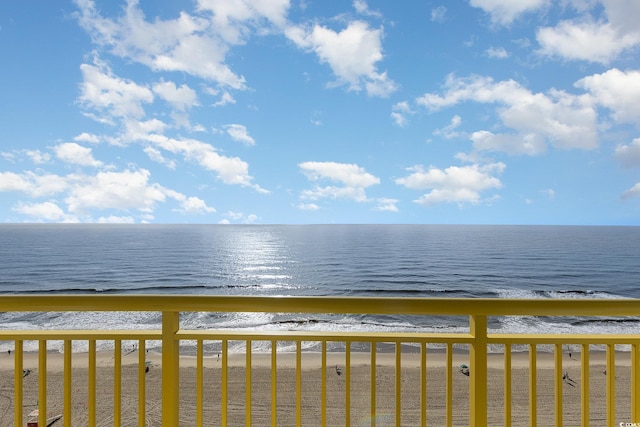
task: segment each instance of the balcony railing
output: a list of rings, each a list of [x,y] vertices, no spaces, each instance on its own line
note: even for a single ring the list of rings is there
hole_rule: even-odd
[[[163,321],[158,329],[99,330],[0,330],[0,340],[9,346],[9,372],[0,372],[4,408],[0,405],[1,426],[12,416],[14,426],[23,426],[30,413],[41,427],[59,417],[63,425],[141,425],[294,425],[506,425],[616,425],[640,422],[640,333],[620,334],[532,334],[488,333],[488,318],[508,316],[581,316],[595,318],[640,315],[640,300],[547,300],[278,297],[118,295],[94,296],[73,295],[39,296],[10,295],[0,297],[0,312],[161,312]],[[469,316],[468,333],[419,333],[182,329],[179,315],[192,312],[213,313],[243,312],[357,315]],[[62,369],[51,368],[50,343],[62,341]],[[102,342],[113,343],[106,379],[97,347]],[[580,374],[570,379],[562,346],[571,346],[578,357],[569,363]],[[161,349],[152,367],[162,387],[154,387],[147,370],[155,348]],[[514,352],[528,353],[526,369],[514,369]],[[595,375],[603,375],[603,390],[593,389]],[[76,342],[87,342],[87,352],[72,352]],[[268,353],[254,351],[254,344],[267,342]],[[551,369],[540,369],[540,359],[552,358]],[[599,347],[605,350],[601,366],[593,355]],[[343,352],[328,351],[328,344],[341,344]],[[107,383],[109,393],[97,392],[99,383]],[[32,369],[24,364],[31,357],[38,362]],[[287,356],[277,349],[290,343]],[[24,348],[37,342],[34,354]],[[229,350],[240,342],[243,352]],[[488,359],[499,357],[498,369]],[[257,362],[265,367],[258,376]],[[492,354],[489,349],[500,348],[499,354]],[[493,385],[498,375],[500,388]],[[311,344],[314,351],[302,351]],[[134,393],[127,385],[134,382]]]

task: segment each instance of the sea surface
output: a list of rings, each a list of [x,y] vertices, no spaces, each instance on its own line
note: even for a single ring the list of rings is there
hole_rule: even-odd
[[[338,296],[482,298],[597,299],[640,298],[640,227],[431,225],[19,225],[0,225],[0,299],[3,294],[162,294]],[[468,330],[468,318],[393,316],[342,316],[250,313],[182,315],[183,327],[294,330],[420,331],[459,332]],[[0,328],[26,329],[43,328],[159,328],[159,313],[0,313]],[[640,333],[640,318],[620,318],[590,319],[567,317],[541,318],[511,316],[490,321],[490,330],[501,332],[606,333]]]

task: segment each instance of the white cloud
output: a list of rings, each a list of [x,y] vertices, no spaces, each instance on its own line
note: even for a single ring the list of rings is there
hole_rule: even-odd
[[[205,201],[197,197],[186,197],[181,203],[182,211],[187,214],[199,214],[214,213],[216,212],[215,208],[207,206]]]
[[[28,216],[40,220],[60,222],[78,222],[78,220],[75,216],[66,214],[58,205],[53,202],[48,201],[41,203],[20,203],[11,210]]]
[[[49,153],[44,153],[39,150],[25,150],[24,153],[30,158],[33,163],[37,164],[41,164],[48,163],[51,159],[51,157]]]
[[[83,142],[96,144],[100,142],[100,138],[96,135],[85,132],[83,132],[73,138],[74,141],[79,142]]]
[[[264,32],[268,30],[268,25],[274,25],[279,28],[286,24],[288,10],[290,6],[290,0],[227,0],[223,1],[215,0],[198,0],[198,9],[212,12],[212,28],[227,42],[231,44],[242,44],[254,26],[258,32]]]
[[[439,5],[441,6],[436,7],[431,10],[431,21],[440,23],[444,22],[447,9],[445,6]]]
[[[627,199],[636,197],[640,197],[640,182],[634,185],[634,186],[623,192],[622,197],[623,199]]]
[[[409,105],[407,101],[403,101],[397,103],[393,105],[392,110],[391,116],[395,124],[400,127],[404,127],[408,124],[408,120],[407,116],[414,114]]]
[[[361,202],[368,201],[365,192],[366,188],[379,183],[380,179],[369,173],[363,168],[355,164],[350,164],[331,162],[303,162],[298,165],[301,171],[309,180],[314,182],[326,180],[342,185],[338,186],[327,186],[323,187],[317,186],[310,190],[303,191],[302,195],[302,199],[317,200],[323,198],[346,198]]]
[[[598,104],[603,106],[611,110],[613,119],[619,123],[632,123],[640,127],[640,104],[638,101],[640,98],[640,71],[636,70],[623,71],[614,68],[602,73],[585,77],[575,83],[575,86],[589,91],[593,96]]]
[[[353,5],[357,13],[368,16],[372,16],[374,17],[381,18],[382,16],[383,15],[379,12],[370,10],[367,3],[365,0],[354,0]]]
[[[25,193],[32,197],[38,197],[51,196],[64,191],[67,187],[67,182],[65,178],[52,174],[38,175],[32,172],[25,172],[21,174],[17,174],[12,172],[0,172],[0,192],[20,192]]]
[[[640,34],[633,33],[620,35],[611,25],[591,22],[581,23],[576,23],[568,21],[562,21],[555,27],[546,27],[538,30],[536,37],[541,47],[539,53],[548,56],[557,56],[564,59],[573,60],[581,60],[606,64],[610,62],[621,54],[625,50],[640,44]]]
[[[54,147],[54,150],[57,158],[65,162],[82,166],[101,167],[103,163],[94,159],[90,148],[84,147],[76,143],[69,142],[60,144]]]
[[[481,193],[492,189],[498,189],[502,187],[502,183],[494,174],[500,175],[506,166],[502,163],[495,163],[486,165],[473,165],[461,167],[452,166],[445,169],[440,169],[432,167],[427,170],[422,166],[418,165],[407,169],[412,173],[405,177],[396,179],[396,184],[415,190],[431,190],[414,201],[420,204],[428,206],[442,203],[479,204],[482,200]]]
[[[640,14],[640,3],[636,0],[603,0],[587,4],[571,4],[583,14],[577,20],[560,21],[557,26],[540,28],[537,32],[537,39],[541,47],[539,51],[542,55],[555,56],[570,60],[581,60],[606,64],[617,58],[621,53],[640,45],[640,29],[637,24],[637,19]],[[605,21],[593,19],[587,12],[590,7],[600,6],[604,6]]]
[[[129,216],[116,216],[112,215],[112,216],[105,217],[101,217],[97,219],[97,223],[106,224],[131,224],[135,223],[135,221],[133,217]]]
[[[327,63],[331,68],[337,79],[336,84],[341,85],[346,84],[350,90],[359,91],[364,87],[370,96],[386,97],[397,89],[397,85],[385,73],[377,70],[376,64],[383,59],[381,42],[382,34],[382,29],[370,29],[367,23],[360,21],[353,21],[342,31],[336,32],[326,27],[315,24],[311,30],[301,27],[289,27],[285,33],[299,48],[315,52],[321,63]]]
[[[433,132],[433,135],[441,136],[447,139],[450,139],[458,137],[461,134],[455,130],[461,125],[462,121],[461,117],[458,115],[454,115],[451,120],[450,124],[441,129],[438,129]]]
[[[490,58],[500,59],[504,59],[509,57],[509,54],[504,47],[491,47],[485,51],[486,56]]]
[[[157,184],[149,184],[150,171],[143,169],[135,171],[129,170],[121,172],[100,172],[94,176],[77,176],[75,181],[70,186],[69,193],[65,199],[69,212],[76,214],[86,212],[92,209],[110,209],[125,210],[134,209],[144,212],[152,212],[157,202],[165,202],[166,197],[162,187]]]
[[[242,19],[237,15],[223,14],[225,7],[233,4],[229,2],[200,2],[199,6],[201,10],[212,9],[215,13],[218,5],[223,11],[215,14],[213,20],[207,16],[197,17],[182,11],[177,19],[147,21],[136,1],[129,1],[123,15],[114,20],[102,17],[92,0],[75,0],[81,11],[77,15],[80,24],[92,37],[95,44],[109,48],[114,55],[133,60],[159,71],[179,71],[203,78],[234,89],[245,89],[244,78],[235,74],[225,63],[225,56],[229,48],[229,43],[240,42],[229,37],[231,30],[243,26],[242,21],[231,21],[228,17]],[[252,10],[260,10],[259,6],[267,2],[261,1]],[[233,6],[244,2],[234,1]],[[213,3],[212,8],[208,8],[208,3]],[[228,21],[229,25],[221,25]]]
[[[509,153],[534,154],[542,152],[541,141],[543,140],[557,148],[566,149],[594,149],[598,145],[597,122],[597,114],[590,96],[586,95],[579,96],[552,89],[547,93],[533,93],[513,80],[494,82],[490,77],[473,76],[466,78],[460,78],[450,75],[445,82],[443,95],[428,93],[417,99],[417,103],[432,111],[436,111],[467,101],[489,104],[498,104],[497,113],[505,127],[515,130],[515,134],[511,132],[497,135],[485,130],[474,133],[475,141],[479,142],[477,149],[488,147],[493,150],[500,149]]]
[[[83,77],[83,82],[81,86],[81,95],[79,99],[84,108],[92,108],[107,115],[107,120],[113,117],[140,119],[146,114],[141,104],[153,102],[153,93],[147,87],[139,85],[131,81],[115,77],[110,69],[104,65],[100,67],[83,63],[80,67]]]
[[[320,208],[317,204],[313,203],[301,203],[296,207],[301,210],[316,211],[320,209]]]
[[[244,143],[246,145],[252,146],[255,145],[255,141],[248,133],[247,129],[244,125],[236,124],[230,124],[226,125],[226,129],[229,136],[236,141]]]
[[[157,163],[162,164],[166,166],[170,169],[174,170],[176,169],[176,165],[175,161],[165,158],[159,150],[151,146],[147,146],[143,150],[151,160]]]
[[[394,212],[398,212],[399,210],[396,204],[400,201],[398,199],[386,198],[381,198],[376,200],[377,206],[372,209],[378,211]]]
[[[162,81],[153,85],[153,91],[170,104],[174,108],[178,110],[183,111],[191,107],[198,105],[198,101],[196,92],[185,84],[184,84],[177,88],[174,82],[168,82]]]
[[[476,150],[483,151],[503,152],[512,155],[528,155],[532,156],[540,154],[546,151],[546,145],[542,136],[535,133],[511,134],[506,133],[500,134],[495,134],[489,131],[474,131],[470,137]]]
[[[215,107],[220,107],[224,106],[228,104],[235,104],[236,102],[235,98],[228,92],[224,91],[220,97],[220,100],[211,105]]]
[[[256,184],[251,183],[253,179],[248,172],[248,164],[239,158],[235,157],[228,157],[218,154],[214,147],[210,145],[194,139],[175,139],[162,135],[152,134],[154,135],[140,135],[140,138],[152,144],[156,147],[174,153],[179,153],[189,160],[195,162],[206,169],[216,172],[219,178],[226,184],[239,185],[251,187],[261,193],[269,193]]]
[[[471,6],[480,8],[490,15],[491,20],[494,24],[505,25],[509,25],[522,14],[540,9],[548,5],[550,0],[470,0]]]
[[[618,145],[614,152],[614,156],[619,163],[624,167],[628,168],[635,167],[640,167],[640,138],[636,138],[630,144],[626,145]]]

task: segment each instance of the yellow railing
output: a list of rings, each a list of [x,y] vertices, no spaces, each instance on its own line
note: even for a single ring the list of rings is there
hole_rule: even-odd
[[[29,296],[13,295],[0,297],[0,312],[162,312],[161,330],[0,330],[0,341],[12,343],[13,388],[5,414],[11,407],[14,426],[23,426],[29,412],[24,404],[25,396],[36,393],[38,426],[45,426],[52,413],[47,410],[53,396],[60,397],[63,425],[198,425],[355,425],[360,418],[368,425],[496,425],[609,425],[640,422],[640,333],[620,334],[500,334],[487,332],[489,316],[572,316],[603,317],[640,315],[640,300],[547,300],[278,297],[118,295],[94,296]],[[230,313],[237,312],[356,314],[433,316],[469,316],[468,333],[419,333],[211,330],[181,329],[180,314],[190,312]],[[113,342],[109,399],[96,393],[98,381],[103,381],[96,350],[97,342]],[[595,345],[605,348],[604,362],[598,373],[605,376],[602,402],[595,401],[592,387],[595,365],[591,358]],[[161,389],[148,387],[149,341],[160,346]],[[579,348],[580,359],[570,361],[580,371],[578,380],[571,379],[563,366],[563,344]],[[48,345],[52,341],[63,342],[62,378],[49,366]],[[514,348],[528,350],[527,377],[513,377]],[[354,361],[354,352],[367,352],[368,390],[362,391],[361,370]],[[182,377],[185,357],[179,349],[193,345],[193,370],[189,372],[189,381]],[[294,343],[293,361],[283,369],[278,344]],[[432,358],[428,348],[439,350],[445,375],[432,377]],[[29,372],[23,362],[37,356],[37,384],[27,384]],[[541,357],[552,356],[551,379],[543,376],[538,364]],[[86,384],[78,386],[76,365],[81,358],[86,365]],[[527,382],[528,403],[524,410],[514,397]],[[231,343],[244,342],[243,360],[239,362],[229,347]],[[629,367],[628,389],[621,389],[617,370]],[[257,376],[256,359],[266,357],[267,377]],[[267,355],[252,351],[255,342],[268,342],[271,350]],[[86,340],[89,350],[84,354],[72,353],[72,344]],[[468,378],[457,375],[456,360],[468,362]],[[105,399],[112,403],[108,422],[98,408]],[[122,360],[135,350],[138,356],[131,371]],[[344,351],[338,354],[327,350],[327,343],[344,343]],[[302,352],[303,343],[317,343],[319,352]],[[488,385],[496,375],[501,376],[502,384],[498,392]],[[37,342],[37,355],[28,355],[24,343]],[[134,397],[123,384],[123,379],[137,383]],[[381,354],[383,346],[392,346],[390,366],[383,364],[389,354]],[[501,369],[491,368],[489,357],[501,357]],[[540,357],[538,346],[551,347],[551,352]],[[215,343],[217,350],[206,357],[206,346]],[[411,376],[405,375],[407,359],[412,358]],[[623,345],[630,350],[622,357],[615,347]],[[123,354],[124,343],[135,343],[132,350]],[[488,348],[501,347],[500,355],[489,354]],[[403,352],[403,344],[418,350],[414,353]],[[604,407],[602,417],[594,412],[594,406]],[[570,399],[573,417],[565,417]],[[379,386],[390,370],[392,379]],[[627,366],[619,367],[619,358],[628,360]],[[194,419],[185,420],[185,411]],[[444,402],[430,405],[432,399]],[[87,412],[79,418],[78,409]],[[128,400],[135,400],[132,410]]]

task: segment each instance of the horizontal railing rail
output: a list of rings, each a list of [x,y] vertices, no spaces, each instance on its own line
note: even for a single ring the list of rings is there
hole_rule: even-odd
[[[489,424],[488,361],[490,345],[503,348],[503,415],[500,425],[512,425],[513,414],[512,395],[513,346],[525,347],[529,355],[528,395],[528,425],[537,425],[540,416],[553,412],[555,425],[564,425],[563,389],[568,377],[563,368],[563,345],[577,346],[580,357],[580,396],[581,426],[590,425],[590,351],[593,346],[605,347],[606,397],[605,424],[616,425],[616,397],[622,393],[616,388],[616,346],[630,346],[630,387],[628,391],[629,409],[624,422],[640,422],[640,333],[616,334],[534,334],[490,333],[487,324],[492,317],[513,316],[539,316],[634,317],[640,315],[640,300],[590,300],[448,299],[329,297],[281,297],[162,295],[7,295],[0,298],[0,312],[162,312],[161,329],[101,330],[70,329],[60,330],[0,330],[0,341],[13,341],[14,363],[14,425],[23,426],[23,376],[24,342],[38,342],[38,425],[47,425],[47,343],[53,341],[64,342],[64,425],[72,425],[72,342],[88,341],[89,412],[88,425],[96,424],[96,342],[113,341],[113,412],[121,412],[122,342],[137,342],[138,425],[147,425],[145,377],[147,342],[161,342],[161,422],[163,426],[178,426],[180,422],[180,347],[188,345],[195,347],[196,369],[196,426],[204,425],[205,385],[205,344],[215,345],[221,368],[220,425],[230,425],[228,373],[230,365],[229,342],[244,342],[244,425],[252,424],[252,343],[267,342],[271,344],[271,425],[278,425],[277,386],[278,378],[277,347],[279,343],[292,342],[295,346],[295,425],[302,425],[303,400],[302,381],[302,342],[318,343],[321,357],[321,375],[318,413],[320,425],[328,425],[327,343],[344,342],[344,425],[351,424],[351,360],[353,343],[365,343],[369,353],[370,385],[369,411],[370,425],[375,426],[381,392],[376,382],[381,344],[393,345],[395,372],[394,420],[396,425],[404,425],[403,412],[402,344],[413,344],[418,351],[419,381],[417,388],[419,413],[416,424],[427,425],[427,347],[444,352],[445,425],[453,425],[453,408],[455,348],[462,347],[468,352],[468,424],[481,427]],[[180,324],[180,313],[207,312],[301,313],[438,316],[469,316],[468,332],[455,333],[249,330],[217,329],[183,329]],[[538,346],[551,346],[553,357],[553,408],[546,408],[543,415],[538,410]],[[113,425],[121,425],[120,415],[114,415]]]

